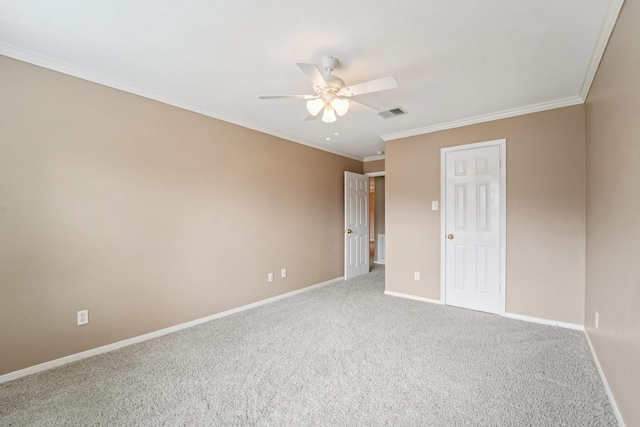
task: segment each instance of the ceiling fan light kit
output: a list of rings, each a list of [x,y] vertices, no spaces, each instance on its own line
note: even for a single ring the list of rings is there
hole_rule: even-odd
[[[308,100],[306,104],[309,114],[314,115],[312,116],[317,116],[319,112],[323,109],[325,105],[324,101],[320,98],[316,98],[314,99]]]
[[[346,98],[337,98],[337,97],[331,101],[331,105],[338,115],[338,116],[342,116],[346,114],[349,108],[350,102],[350,100]]]
[[[328,92],[315,99],[308,100],[306,104],[307,110],[312,116],[316,116],[324,109],[322,120],[327,123],[330,123],[336,120],[335,115],[343,116],[347,113],[350,104],[350,100],[346,98],[340,98],[329,92]]]
[[[338,116],[343,116],[348,112],[351,102],[358,102],[350,98],[354,96],[396,88],[399,86],[394,76],[389,76],[346,87],[344,81],[331,73],[338,66],[338,59],[331,57],[324,57],[321,62],[326,72],[324,75],[315,64],[297,63],[298,67],[306,74],[313,84],[314,95],[292,95],[260,96],[259,99],[279,99],[286,98],[307,99],[306,107],[309,114],[313,117],[318,117],[322,110],[322,122],[331,123],[336,121]],[[366,107],[377,109],[362,103]]]
[[[322,118],[322,121],[326,123],[331,123],[336,121],[337,119],[335,112],[335,110],[331,106],[330,104],[325,106],[324,111]]]

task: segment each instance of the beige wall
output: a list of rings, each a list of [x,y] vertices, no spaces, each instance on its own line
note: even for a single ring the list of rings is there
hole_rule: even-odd
[[[170,106],[0,56],[0,370],[2,374],[181,323],[342,276],[343,272],[343,170],[362,173],[362,163],[290,142]],[[90,324],[76,327],[76,310],[89,309]],[[280,280],[278,271],[286,266],[289,277]],[[275,272],[275,282],[267,283],[267,272]]]
[[[507,247],[506,312],[582,325],[584,312],[584,226],[585,182],[584,111],[581,105],[391,141],[386,144],[386,223],[387,233],[386,290],[431,299],[440,300],[440,211],[431,211],[431,201],[440,200],[440,148],[503,138],[507,139]],[[415,281],[412,274],[416,271],[421,272],[421,281]]]
[[[382,172],[385,171],[385,160],[377,160],[375,161],[370,161],[364,162],[364,168],[363,166],[364,173]]]
[[[591,89],[586,105],[587,169],[587,236],[586,300],[585,315],[587,332],[618,406],[628,427],[640,425],[640,286],[640,56],[638,52],[640,45],[640,2],[627,0],[624,5]],[[599,329],[594,328],[595,310],[599,312]]]

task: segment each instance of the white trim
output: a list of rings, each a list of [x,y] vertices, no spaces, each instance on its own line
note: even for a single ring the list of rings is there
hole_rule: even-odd
[[[584,102],[582,98],[575,96],[561,99],[503,111],[454,121],[400,132],[381,136],[381,138],[386,142],[398,139],[421,135],[449,129],[451,129],[481,123],[528,114],[555,109],[570,106],[581,104]]]
[[[593,52],[580,93],[580,97],[584,103],[585,102],[589,93],[592,84],[605,51],[607,45],[614,28],[624,1],[625,0],[611,0],[597,40],[593,50]]]
[[[584,326],[579,324],[570,323],[547,319],[523,315],[512,313],[505,313],[504,316],[508,318],[530,322],[558,327],[575,330],[584,331]]]
[[[97,355],[172,333],[181,330],[237,313],[270,303],[337,282],[342,281],[343,277],[339,277],[334,279],[289,292],[222,312],[170,327],[135,337],[67,356],[23,369],[5,374],[0,376],[0,384],[18,379],[22,377]]]
[[[357,156],[267,129],[244,121],[240,119],[204,109],[195,105],[117,80],[98,73],[27,51],[4,43],[0,43],[0,54],[12,58],[99,84],[117,89],[160,102],[277,137],[351,159],[365,162],[385,159],[385,155],[379,155],[363,157]],[[383,142],[481,123],[538,112],[575,105],[585,102],[594,79],[601,60],[623,4],[625,0],[611,0],[597,40],[594,49],[581,89],[579,96],[565,98],[468,118],[380,136]]]
[[[381,155],[377,155],[364,157],[363,161],[366,162],[372,161],[385,160],[385,155],[383,154]]]
[[[576,105],[586,102],[587,97],[610,38],[625,0],[610,0],[609,6],[604,19],[596,42],[594,47],[592,56],[585,75],[579,95],[560,99],[497,112],[414,129],[380,136],[384,142],[450,129],[502,119],[539,112]]]
[[[445,154],[449,152],[493,146],[500,146],[500,205],[500,271],[500,305],[498,314],[504,316],[506,312],[506,234],[507,230],[506,223],[506,206],[507,202],[506,197],[507,190],[506,171],[506,139],[501,139],[441,148],[441,203],[440,210],[441,232],[441,269],[440,273],[441,283],[441,299],[446,305],[446,285],[445,280],[446,276],[445,253],[445,237],[446,231],[445,227],[446,201],[446,187],[445,189],[446,179]]]
[[[606,377],[600,363],[591,341],[589,335],[585,329],[585,337],[600,376],[606,393],[608,397],[614,413],[620,426],[621,427],[625,427],[626,425],[619,409],[616,403],[615,399],[607,381]]]
[[[376,264],[381,265],[385,265],[385,262],[384,261],[380,261],[374,260],[373,263]]]
[[[385,290],[384,293],[386,295],[403,298],[425,302],[441,305],[445,304],[442,301],[438,300],[421,297],[400,293]]]
[[[297,138],[262,127],[231,116],[226,115],[203,108],[178,99],[161,94],[145,88],[141,88],[106,76],[95,72],[26,51],[0,42],[0,54],[15,59],[65,74],[126,92],[196,113],[280,138],[344,157],[359,161],[365,160],[362,156],[357,156]]]
[[[364,174],[370,177],[376,177],[385,176],[386,172],[384,171],[380,171],[376,172],[372,172],[366,173]]]

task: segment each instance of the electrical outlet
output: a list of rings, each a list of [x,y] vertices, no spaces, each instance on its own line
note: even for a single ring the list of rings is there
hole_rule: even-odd
[[[287,272],[286,268],[282,268],[281,271],[281,278],[286,278],[287,276]]]
[[[77,311],[77,325],[82,325],[87,324],[89,323],[88,310]]]
[[[274,278],[274,277],[273,273],[268,273],[268,282],[273,282]]]
[[[594,325],[596,329],[599,328],[599,315],[598,311],[595,311]]]
[[[414,272],[414,280],[420,280],[420,272]]]

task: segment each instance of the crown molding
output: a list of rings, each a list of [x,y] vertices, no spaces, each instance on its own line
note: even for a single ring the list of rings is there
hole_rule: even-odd
[[[523,107],[475,117],[396,133],[380,136],[385,142],[408,137],[475,124],[549,110],[559,108],[581,104],[585,102],[602,58],[625,0],[611,0],[597,40],[594,49],[580,92],[578,96],[565,98],[549,102],[541,103]]]
[[[611,0],[597,40],[593,52],[580,93],[580,97],[585,103],[592,84],[605,51],[623,5],[624,0]]]
[[[253,124],[240,119],[203,108],[147,89],[134,86],[107,76],[40,55],[9,45],[0,43],[0,54],[15,59],[65,74],[160,102],[259,132],[326,152],[355,160],[364,162],[380,160],[384,160],[385,155],[361,157],[320,145]],[[380,136],[383,141],[388,141],[502,119],[580,104],[585,102],[619,15],[625,0],[610,0],[609,6],[598,37],[594,49],[580,92],[579,96],[566,98],[469,118]]]
[[[576,96],[558,100],[536,104],[489,114],[425,127],[410,130],[381,136],[385,142],[415,136],[476,124],[538,112],[580,104],[584,102],[580,97]]]
[[[256,125],[233,117],[199,107],[176,98],[171,97],[143,88],[137,87],[107,76],[27,51],[4,43],[0,43],[0,55],[5,56],[28,63],[88,81],[136,95],[226,122],[286,140],[344,157],[359,161],[364,161],[362,157],[326,147],[265,128]]]

